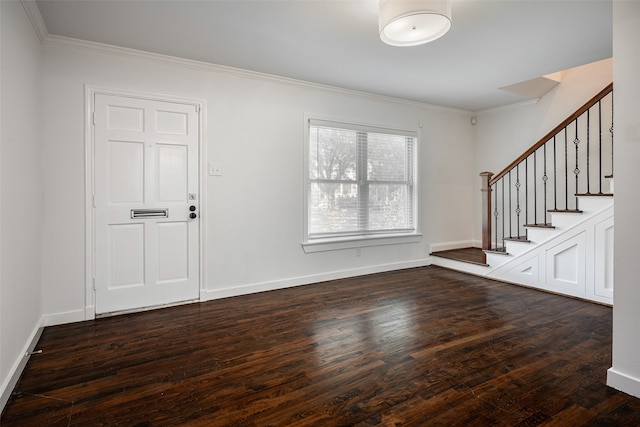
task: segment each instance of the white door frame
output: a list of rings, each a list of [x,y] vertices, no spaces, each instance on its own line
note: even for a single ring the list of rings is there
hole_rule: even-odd
[[[94,179],[94,128],[93,124],[95,107],[94,102],[96,94],[130,97],[148,100],[194,105],[198,111],[199,123],[199,136],[198,140],[199,158],[198,189],[199,195],[200,217],[198,246],[199,250],[199,300],[203,301],[206,271],[205,264],[206,256],[204,243],[206,234],[206,223],[204,213],[206,213],[206,183],[204,171],[206,171],[206,152],[205,135],[206,105],[204,100],[191,99],[156,93],[149,93],[124,90],[85,84],[85,320],[95,319],[95,222],[93,205],[95,184]]]

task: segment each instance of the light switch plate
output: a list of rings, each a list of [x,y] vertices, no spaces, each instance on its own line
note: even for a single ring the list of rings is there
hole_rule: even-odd
[[[218,163],[209,163],[209,175],[212,176],[220,176],[222,175],[221,170],[221,165]]]

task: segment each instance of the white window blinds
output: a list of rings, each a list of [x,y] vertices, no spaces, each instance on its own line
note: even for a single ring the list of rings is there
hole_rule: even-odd
[[[415,133],[315,120],[309,120],[308,161],[308,200],[307,240],[337,237],[389,234],[411,234],[416,232],[415,217],[415,151],[416,137]]]

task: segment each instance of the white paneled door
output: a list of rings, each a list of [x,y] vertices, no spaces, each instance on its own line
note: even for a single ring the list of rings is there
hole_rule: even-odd
[[[192,105],[102,94],[96,94],[94,120],[94,173],[95,281],[96,313],[100,314],[162,305],[197,299],[199,295],[199,211],[198,176],[199,116],[196,106]]]

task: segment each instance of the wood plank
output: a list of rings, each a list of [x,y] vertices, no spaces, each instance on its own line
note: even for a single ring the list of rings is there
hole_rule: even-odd
[[[611,308],[435,267],[425,267],[320,283],[311,285],[46,328],[37,347],[44,353],[32,356],[0,420],[2,426],[146,425],[241,426],[507,425],[640,425],[640,400],[606,387],[606,370],[611,366]]]
[[[482,265],[486,265],[484,258],[484,253],[483,249],[470,247],[468,248],[463,248],[450,250],[438,251],[432,253],[431,255],[449,259]]]

